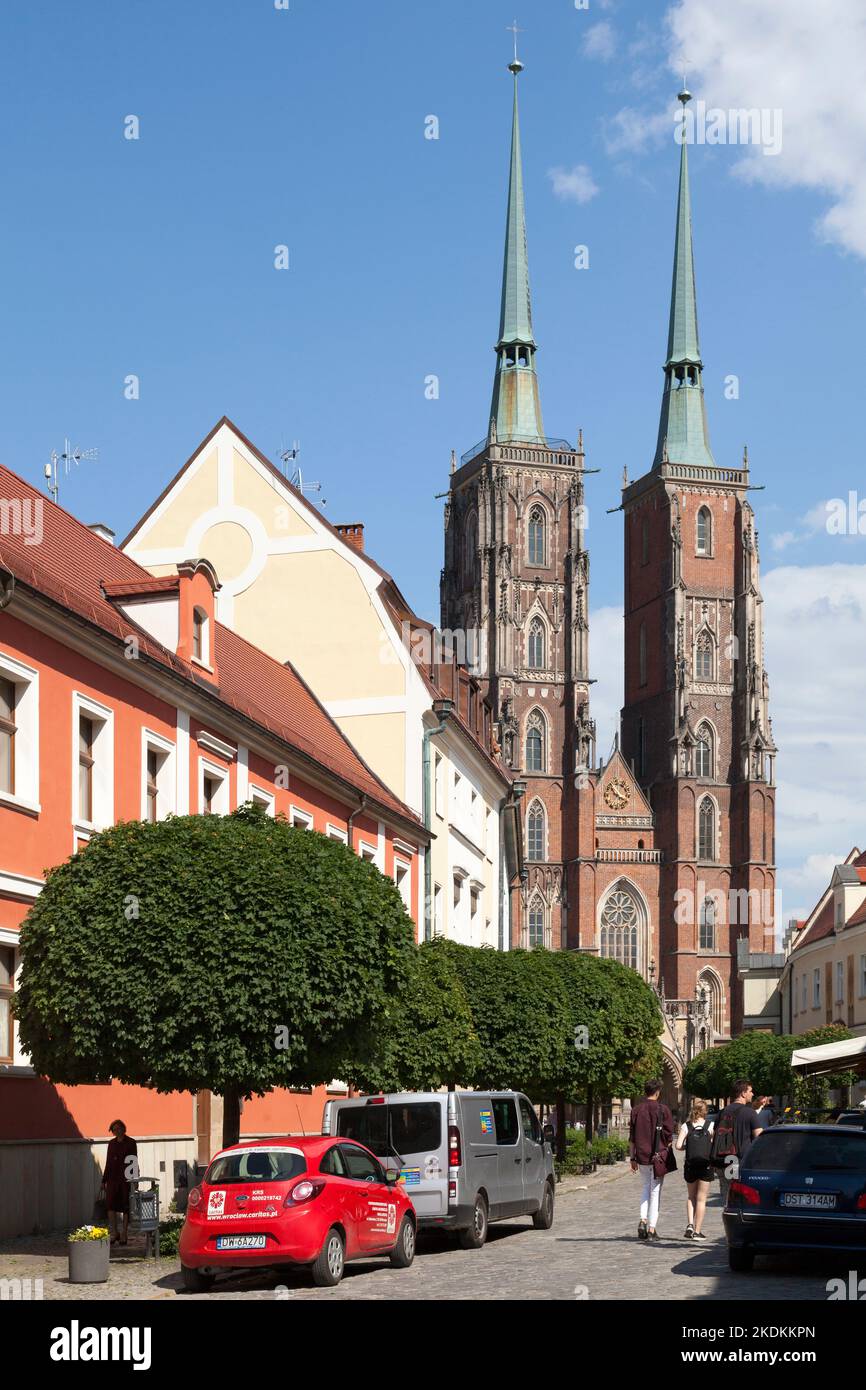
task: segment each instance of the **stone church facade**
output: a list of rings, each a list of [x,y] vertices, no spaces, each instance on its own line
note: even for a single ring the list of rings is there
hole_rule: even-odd
[[[775,750],[768,708],[758,550],[747,455],[737,467],[717,466],[709,442],[698,335],[687,148],[682,143],[669,332],[658,440],[650,467],[622,487],[625,584],[624,695],[619,734],[607,760],[599,760],[590,696],[589,559],[584,533],[586,472],[582,436],[575,445],[546,434],[542,420],[529,284],[517,93],[521,64],[515,59],[513,123],[500,326],[488,436],[453,464],[445,510],[445,554],[440,585],[443,629],[474,634],[485,657],[485,685],[497,719],[501,757],[522,779],[526,868],[511,945],[583,950],[615,958],[638,970],[658,990],[665,1014],[666,1083],[672,1095],[685,1060],[702,1047],[730,1037],[743,1026],[736,965],[737,939],[747,936],[751,950],[773,950]]]

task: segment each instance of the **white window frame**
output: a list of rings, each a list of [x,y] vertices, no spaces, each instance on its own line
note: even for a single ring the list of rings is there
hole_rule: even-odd
[[[813,971],[813,1009],[819,1009],[821,1006],[821,969],[816,967]]]
[[[290,808],[290,824],[294,827],[310,830],[314,830],[314,818],[312,814],[297,806],[293,805]]]
[[[859,996],[861,999],[866,997],[866,954],[861,954],[859,958],[860,973],[859,974]]]
[[[269,791],[253,783],[249,783],[247,793],[245,800],[264,807],[267,815],[273,818],[275,815],[275,795]]]
[[[359,840],[357,852],[359,856],[366,861],[375,863],[376,861],[378,850],[377,846],[363,840]]]
[[[801,1010],[805,1012],[807,1008],[807,975],[804,973],[801,978]]]
[[[75,831],[89,835],[114,823],[114,710],[76,690],[72,693],[72,823]],[[94,738],[93,791],[93,820],[87,821],[81,817],[79,803],[79,741],[80,719],[82,715],[92,719],[97,726]]]
[[[835,1003],[840,1004],[845,1004],[845,968],[844,961],[836,961],[835,966],[836,966],[835,973],[836,978],[835,987]]]
[[[328,821],[326,828],[326,833],[328,838],[338,841],[344,844],[348,844],[348,834],[346,830]]]
[[[444,818],[443,800],[443,784],[444,762],[442,755],[434,751],[434,806],[435,814],[440,818]]]
[[[0,804],[10,805],[34,812],[40,812],[39,749],[39,671],[0,651],[0,676],[13,683],[16,688],[15,723],[16,722],[14,792],[0,792]]]
[[[212,670],[210,653],[211,649],[211,621],[209,613],[199,604],[193,604],[193,643],[196,614],[200,614],[202,619],[201,636],[202,636],[201,647],[202,654],[199,658],[191,650],[191,662],[210,671]]]
[[[177,783],[176,766],[176,748],[173,742],[147,728],[142,728],[141,735],[142,748],[141,755],[141,821],[147,820],[147,756],[149,751],[155,751],[162,755],[157,772],[157,820],[162,820],[175,812]]]
[[[395,855],[394,862],[394,882],[397,887],[406,910],[411,916],[411,861]],[[402,872],[402,876],[398,878],[398,871]]]
[[[220,783],[218,795],[216,799],[218,803],[211,814],[227,815],[231,812],[230,797],[230,781],[228,769],[201,756],[198,761],[198,813],[202,815],[206,814],[204,807],[204,782],[206,776],[218,779]]]
[[[433,928],[434,936],[440,936],[444,935],[443,903],[443,894],[442,887],[439,883],[434,883],[433,898]]]

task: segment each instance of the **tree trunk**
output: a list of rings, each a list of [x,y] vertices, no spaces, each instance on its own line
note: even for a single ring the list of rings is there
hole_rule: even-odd
[[[556,1094],[556,1143],[557,1157],[560,1161],[564,1161],[566,1154],[565,1098],[561,1092]]]
[[[237,1087],[226,1088],[223,1097],[223,1128],[222,1143],[224,1148],[235,1144],[239,1141],[240,1123],[240,1093]]]
[[[586,1114],[585,1130],[587,1142],[591,1142],[594,1131],[594,1109],[595,1103],[594,1090],[591,1085],[587,1087]]]

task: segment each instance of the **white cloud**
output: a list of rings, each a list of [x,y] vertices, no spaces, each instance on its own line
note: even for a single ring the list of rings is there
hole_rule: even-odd
[[[807,189],[827,197],[830,204],[816,228],[823,239],[866,257],[866,86],[862,77],[866,64],[866,7],[861,0],[837,0],[819,5],[812,0],[745,0],[677,0],[666,16],[670,34],[670,67],[679,74],[687,65],[691,89],[710,106],[728,109],[756,108],[782,111],[782,152],[767,158],[757,146],[744,147],[735,169],[740,175],[772,187]]]
[[[581,204],[588,202],[599,193],[599,189],[587,165],[574,165],[570,170],[559,167],[548,170],[548,176],[552,181],[554,195],[564,201],[571,201]]]
[[[617,38],[612,25],[606,20],[595,23],[588,29],[583,41],[583,51],[586,56],[608,62],[614,57],[617,46]]]
[[[765,602],[766,662],[771,682],[771,710],[775,740],[778,746],[777,850],[784,919],[809,911],[826,884],[831,866],[845,858],[854,843],[866,848],[866,725],[863,715],[866,680],[866,565],[840,564],[810,567],[782,566],[764,574],[762,586]]]

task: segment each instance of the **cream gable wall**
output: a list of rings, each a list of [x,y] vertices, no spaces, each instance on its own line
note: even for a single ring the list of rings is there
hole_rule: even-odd
[[[428,693],[378,595],[382,577],[362,554],[333,534],[281,479],[271,473],[225,421],[126,544],[125,550],[153,574],[165,574],[182,559],[204,556],[214,564],[222,587],[217,595],[217,618],[280,661],[291,660],[367,762],[390,788],[418,812],[421,807],[421,721],[430,701]]]

